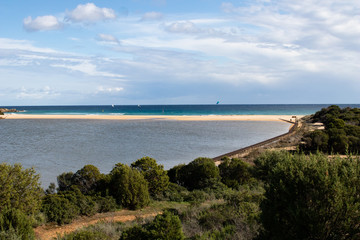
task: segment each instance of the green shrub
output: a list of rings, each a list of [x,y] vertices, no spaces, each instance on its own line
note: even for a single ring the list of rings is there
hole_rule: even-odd
[[[16,164],[12,166],[5,163],[1,163],[0,166],[0,213],[5,209],[15,208],[20,210],[26,214],[29,215],[36,213],[40,207],[41,199],[41,195],[44,193],[40,186],[39,179],[40,176],[36,174],[34,168],[27,169],[23,169],[20,164]]]
[[[112,196],[106,196],[104,197],[100,196],[96,196],[92,199],[96,202],[97,206],[97,212],[101,213],[105,212],[114,211],[118,208],[118,204],[117,206],[116,201]]]
[[[220,181],[219,170],[212,159],[208,158],[198,158],[183,167],[181,167],[178,171],[179,184],[191,190],[196,189],[202,189],[207,187],[211,187],[215,183]]]
[[[101,232],[97,232],[86,230],[80,230],[82,231],[77,231],[69,234],[64,237],[63,239],[66,240],[110,240],[111,238],[103,233]]]
[[[219,168],[221,179],[222,182],[229,187],[233,188],[237,188],[241,185],[249,182],[252,177],[250,165],[240,159],[235,158],[231,159],[229,158],[225,158],[219,166]]]
[[[58,184],[59,188],[59,191],[66,191],[71,190],[71,187],[75,186],[84,194],[88,194],[97,189],[98,182],[101,180],[102,176],[98,168],[92,165],[85,165],[84,167],[79,170],[75,173],[70,172],[64,173],[63,173],[57,177]]]
[[[163,165],[159,165],[157,164],[155,159],[148,157],[144,157],[140,159],[139,159],[135,162],[131,164],[131,167],[136,169],[140,171],[148,182],[149,192],[151,196],[155,197],[160,194],[162,193],[168,188],[169,184],[169,177],[168,177],[166,172],[163,168]]]
[[[167,190],[163,192],[163,200],[165,200],[177,202],[183,202],[185,197],[189,194],[189,191],[184,187],[178,185],[174,183],[170,182],[170,183]]]
[[[176,184],[181,185],[183,185],[180,173],[180,169],[181,169],[186,165],[184,164],[180,164],[173,167],[167,171],[167,175],[169,176],[169,181]]]
[[[62,195],[55,194],[53,195],[48,195],[44,197],[42,204],[42,211],[46,215],[47,219],[47,221],[52,222],[56,222],[60,225],[70,223],[74,217],[75,218],[79,213],[79,209],[75,204],[71,202],[66,198]]]
[[[360,231],[359,218],[360,220],[360,163],[358,159],[348,158],[350,159],[333,158],[331,159],[321,154],[312,155],[308,156],[300,154],[293,155],[286,153],[268,153],[270,161],[265,157],[256,161],[256,168],[259,167],[263,170],[270,169],[266,174],[265,197],[261,204],[263,225],[266,231],[264,234],[264,239],[325,239],[329,240],[336,239],[354,239],[358,238]],[[275,161],[274,156],[277,157]]]
[[[61,192],[57,195],[60,195],[67,199],[73,204],[76,206],[79,211],[79,214],[82,215],[90,216],[94,215],[97,211],[96,204],[93,200],[91,196],[87,196],[83,194],[82,193],[77,186],[71,186],[71,191],[67,191]]]
[[[124,207],[132,209],[138,209],[144,207],[148,205],[150,201],[148,189],[148,184],[144,177],[138,170],[130,168],[129,166],[119,163],[118,162],[113,169],[110,174],[111,178],[110,187],[110,193],[116,200],[118,204]]]
[[[18,238],[23,240],[34,239],[34,233],[31,222],[28,216],[26,216],[21,210],[10,208],[12,209],[7,209],[3,210],[0,214],[0,239],[16,239]]]
[[[182,226],[179,217],[168,211],[166,211],[162,214],[156,216],[154,220],[150,223],[143,226],[135,226],[124,231],[121,236],[119,240],[155,240],[159,239],[164,240],[180,240],[184,239],[184,235],[182,230]]]

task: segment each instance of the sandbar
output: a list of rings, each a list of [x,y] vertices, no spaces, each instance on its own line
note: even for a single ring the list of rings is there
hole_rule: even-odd
[[[295,120],[292,115],[184,115],[180,116],[176,115],[104,115],[52,115],[44,115],[22,114],[5,114],[2,118],[9,119],[82,119],[105,120],[164,120],[187,121],[285,121],[283,120],[294,122]],[[299,119],[303,116],[296,115],[297,119]]]

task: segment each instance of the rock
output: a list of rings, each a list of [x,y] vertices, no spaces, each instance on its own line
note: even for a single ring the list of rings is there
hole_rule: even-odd
[[[0,108],[0,112],[4,113],[7,112],[19,112],[19,110],[14,109]]]

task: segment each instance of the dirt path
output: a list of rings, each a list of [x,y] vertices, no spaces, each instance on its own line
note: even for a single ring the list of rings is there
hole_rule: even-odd
[[[114,212],[104,213],[98,213],[93,216],[89,217],[80,217],[75,220],[70,224],[60,226],[53,224],[49,224],[38,227],[34,229],[37,239],[44,240],[49,240],[57,237],[57,235],[64,235],[65,233],[69,233],[74,231],[80,228],[95,224],[100,221],[105,222],[123,222],[132,221],[138,218],[144,218],[153,217],[161,213],[154,209],[154,211],[147,209],[146,213],[140,210],[136,211],[122,210]]]

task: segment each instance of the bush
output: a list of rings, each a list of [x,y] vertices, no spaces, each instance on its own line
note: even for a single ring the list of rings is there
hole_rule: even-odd
[[[118,207],[117,203],[116,205],[116,201],[113,197],[109,196],[101,197],[103,196],[96,196],[92,199],[96,202],[97,206],[97,212],[101,213],[104,212],[115,211]]]
[[[77,186],[71,186],[71,191],[67,191],[61,192],[58,195],[62,196],[67,199],[73,204],[77,207],[78,210],[80,215],[83,215],[90,216],[94,215],[97,211],[96,205],[91,196],[87,196],[82,194],[82,193]]]
[[[140,159],[139,159],[135,162],[131,164],[131,167],[136,169],[140,171],[141,172],[148,183],[149,191],[150,195],[154,197],[160,194],[165,191],[168,187],[169,183],[169,178],[167,175],[165,170],[164,170],[162,165],[157,164],[155,159],[148,157],[144,157]]]
[[[165,240],[180,240],[184,239],[184,235],[182,230],[182,226],[179,217],[168,211],[166,211],[162,214],[156,216],[154,220],[150,223],[143,226],[143,227],[139,226],[135,226],[124,231],[121,236],[119,240],[154,240],[158,239]]]
[[[261,204],[263,225],[266,231],[264,234],[264,239],[335,239],[353,239],[358,238],[360,231],[360,226],[358,222],[360,215],[359,209],[360,205],[360,161],[351,158],[347,159],[335,158],[329,159],[325,156],[321,154],[312,155],[308,156],[300,154],[292,155],[288,153],[268,153],[269,160],[266,155],[256,161],[256,168],[260,168],[260,172],[264,172],[264,169],[270,169],[262,176],[266,175],[265,198]]]
[[[85,230],[81,230],[81,231],[74,232],[67,235],[62,239],[67,240],[110,240],[111,238],[104,234],[100,232],[97,232]]]
[[[0,213],[5,209],[15,208],[20,210],[26,214],[29,215],[36,213],[40,207],[41,200],[41,196],[43,192],[40,186],[39,179],[39,175],[36,174],[34,168],[26,169],[22,169],[22,166],[18,164],[12,166],[5,163],[1,163],[0,166]]]
[[[61,191],[66,191],[71,190],[72,185],[73,186],[77,186],[80,191],[84,194],[88,194],[90,193],[97,188],[97,185],[102,176],[98,168],[92,165],[85,165],[84,167],[73,174],[72,172],[63,173],[57,177],[58,184],[60,192]]]
[[[118,162],[110,173],[111,178],[110,187],[110,193],[116,200],[118,204],[124,207],[132,209],[138,209],[144,207],[148,205],[150,201],[148,189],[148,184],[144,177],[138,170],[130,168],[129,166],[119,163]]]
[[[211,187],[215,183],[220,181],[219,170],[212,159],[208,158],[198,158],[183,167],[181,167],[178,171],[179,184],[191,190],[196,189],[202,189],[207,187]]]
[[[239,159],[235,158],[231,159],[227,158],[225,158],[219,166],[219,168],[221,179],[222,182],[229,187],[233,188],[237,188],[241,185],[249,182],[252,177],[250,165]]]
[[[181,186],[174,183],[170,183],[168,188],[163,194],[164,200],[166,200],[178,202],[183,202],[185,197],[189,194],[189,192],[186,188]]]
[[[7,209],[3,210],[0,214],[0,238],[3,239],[21,239],[26,240],[35,238],[33,229],[31,223],[31,222],[27,216],[20,210],[11,208],[12,209]]]
[[[63,196],[61,195],[55,194],[53,195],[48,195],[44,197],[42,204],[42,210],[46,216],[47,217],[47,221],[52,222],[56,222],[60,225],[70,223],[74,217],[75,218],[79,213],[79,211],[78,207]]]

